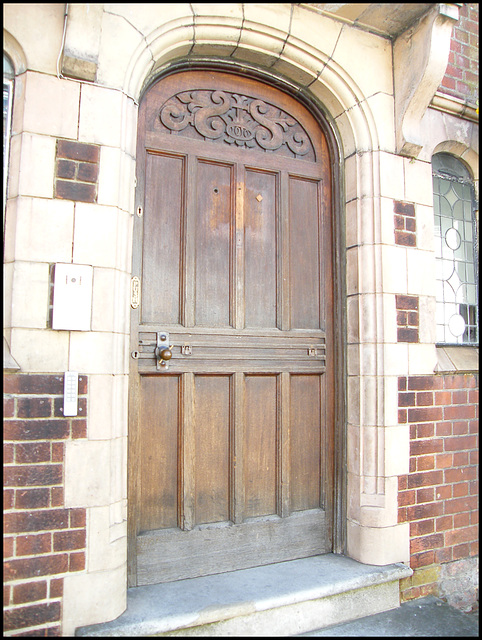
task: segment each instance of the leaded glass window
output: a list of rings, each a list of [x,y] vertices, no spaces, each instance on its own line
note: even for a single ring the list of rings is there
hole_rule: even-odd
[[[9,58],[4,53],[3,60],[3,145],[3,174],[4,178],[3,187],[4,209],[4,216],[5,214],[6,190],[7,186],[8,164],[10,133],[10,127],[12,110],[13,94],[13,88],[14,68]]]
[[[475,212],[475,201],[473,183],[469,171],[461,161],[448,153],[438,153],[432,159],[435,227],[436,279],[436,341],[441,344],[478,344],[478,283],[477,234]]]

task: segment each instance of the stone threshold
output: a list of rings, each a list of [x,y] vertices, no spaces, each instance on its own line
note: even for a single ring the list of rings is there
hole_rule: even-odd
[[[75,636],[109,636],[114,637],[160,635],[199,635],[290,636],[399,607],[399,580],[412,574],[412,570],[401,563],[384,566],[365,565],[342,555],[328,554],[225,573],[127,589],[127,610],[114,621],[78,628]]]

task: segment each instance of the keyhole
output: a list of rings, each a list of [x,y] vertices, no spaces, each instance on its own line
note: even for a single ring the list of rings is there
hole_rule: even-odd
[[[217,194],[219,193],[219,190],[216,186],[214,189],[214,193]]]

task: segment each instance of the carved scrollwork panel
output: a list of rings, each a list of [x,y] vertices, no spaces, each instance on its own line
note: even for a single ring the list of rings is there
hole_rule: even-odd
[[[178,93],[167,100],[160,109],[159,116],[161,122],[169,131],[181,133],[192,126],[203,138],[247,148],[257,148],[266,151],[289,151],[293,156],[315,161],[314,147],[307,133],[301,124],[293,117],[279,108],[262,100],[244,95],[218,90],[192,90]]]

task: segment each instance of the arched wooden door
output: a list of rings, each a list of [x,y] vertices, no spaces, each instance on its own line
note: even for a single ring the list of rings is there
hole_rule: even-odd
[[[316,120],[305,107],[283,92],[256,80],[218,71],[182,71],[158,81],[147,92],[140,105],[137,157],[137,180],[133,275],[141,296],[133,295],[131,358],[129,498],[130,508],[130,585],[144,585],[227,571],[326,553],[332,550],[334,380],[331,170],[327,142]]]

